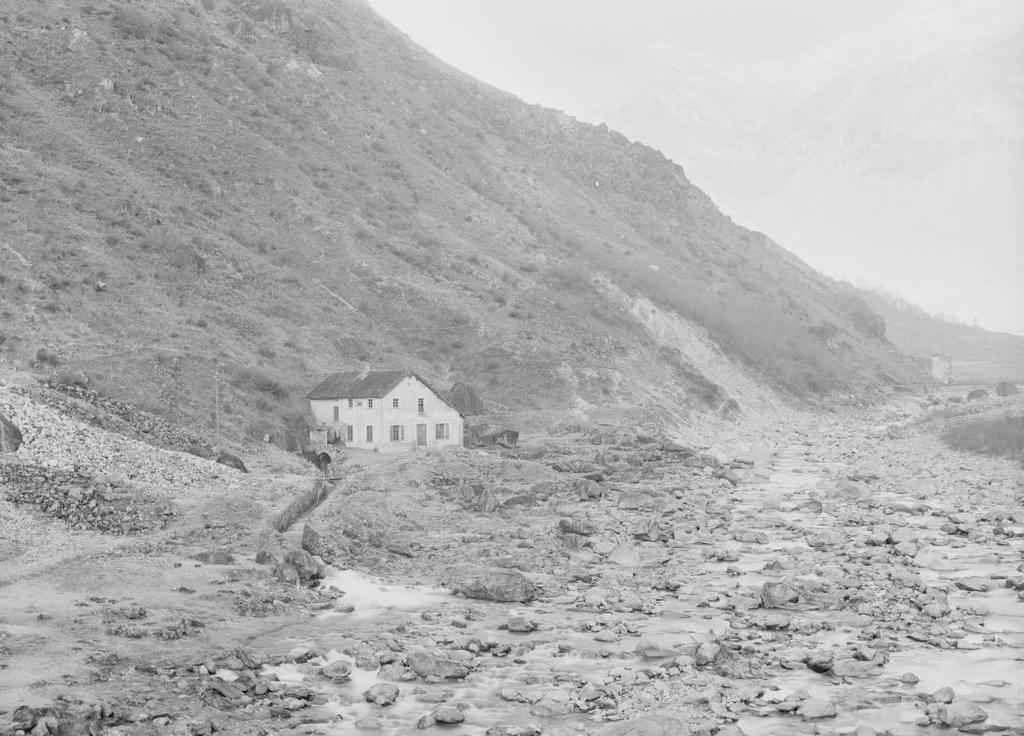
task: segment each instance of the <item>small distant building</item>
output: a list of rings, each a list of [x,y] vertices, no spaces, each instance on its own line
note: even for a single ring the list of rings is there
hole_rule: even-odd
[[[942,385],[949,385],[953,383],[952,366],[952,359],[949,355],[943,354],[933,354],[931,357],[931,372],[933,380]]]
[[[316,426],[310,433],[311,441],[323,440],[330,444],[342,444],[347,447],[392,452],[407,451],[416,448],[462,447],[464,426],[462,415],[423,379],[413,373],[401,371],[356,371],[331,374],[307,395]]]

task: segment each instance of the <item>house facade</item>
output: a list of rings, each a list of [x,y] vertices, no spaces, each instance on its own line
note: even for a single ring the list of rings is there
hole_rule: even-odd
[[[326,434],[327,440],[350,448],[376,450],[382,452],[399,452],[422,448],[460,447],[463,443],[463,417],[422,379],[413,373],[397,371],[365,371],[333,373],[308,394],[310,408],[319,432]]]

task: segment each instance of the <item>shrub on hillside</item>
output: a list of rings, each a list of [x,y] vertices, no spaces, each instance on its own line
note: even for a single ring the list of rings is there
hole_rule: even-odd
[[[284,401],[289,398],[290,392],[286,386],[267,374],[252,370],[243,370],[232,379],[232,385],[246,390],[266,394],[278,401]]]
[[[955,449],[984,454],[1024,459],[1024,415],[1008,415],[1002,417],[975,420],[962,423],[949,429],[944,433],[943,438],[949,446]]]
[[[842,294],[840,298],[841,308],[849,317],[855,329],[863,334],[883,341],[886,336],[886,329],[884,319],[869,308],[867,303],[858,297],[851,294]]]
[[[122,6],[115,9],[112,19],[112,24],[123,36],[140,40],[146,40],[164,43],[175,37],[177,33],[172,24],[164,19],[156,18],[139,8]]]
[[[57,366],[59,363],[59,359],[57,355],[48,348],[42,347],[37,350],[35,354],[35,360],[38,365],[47,365],[53,367]]]

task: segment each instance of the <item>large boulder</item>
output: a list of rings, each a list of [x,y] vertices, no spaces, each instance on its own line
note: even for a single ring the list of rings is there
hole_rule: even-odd
[[[233,468],[243,473],[248,473],[248,471],[242,460],[233,454],[226,452],[221,452],[216,459],[217,463]]]
[[[1019,392],[1017,385],[1008,381],[998,382],[995,388],[996,394],[1002,397],[1017,395]]]
[[[519,439],[519,431],[512,429],[496,427],[492,425],[485,425],[481,427],[472,427],[469,436],[469,445],[476,447],[485,447],[498,446],[511,449],[516,447]]]
[[[978,388],[972,390],[968,393],[966,397],[968,401],[984,400],[988,397],[988,393],[987,389],[983,388]]]
[[[407,655],[407,663],[409,668],[421,678],[434,680],[453,679],[461,679],[466,677],[470,671],[466,664],[439,652],[422,650],[414,650]]]
[[[19,428],[4,416],[0,413],[0,452],[16,452],[23,442],[23,437]]]
[[[789,582],[783,581],[778,582],[768,582],[764,583],[760,592],[760,599],[761,607],[768,609],[784,607],[799,601],[800,594],[799,589]]]
[[[304,550],[292,550],[287,553],[284,558],[284,565],[293,567],[297,571],[300,582],[307,583],[324,578],[326,567],[322,560],[310,554]]]
[[[534,599],[536,594],[534,583],[524,575],[516,571],[498,570],[478,570],[458,573],[449,584],[452,590],[469,598],[499,602],[528,602]]]
[[[326,564],[331,565],[335,564],[339,556],[337,549],[308,524],[304,525],[301,543],[301,549],[312,555],[320,557]]]

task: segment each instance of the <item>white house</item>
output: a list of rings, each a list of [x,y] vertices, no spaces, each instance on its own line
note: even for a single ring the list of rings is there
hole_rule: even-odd
[[[414,448],[460,447],[463,442],[463,416],[422,379],[413,373],[401,371],[334,372],[307,395],[316,425],[328,435],[328,439],[336,440],[348,447],[389,452],[408,451]]]

